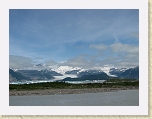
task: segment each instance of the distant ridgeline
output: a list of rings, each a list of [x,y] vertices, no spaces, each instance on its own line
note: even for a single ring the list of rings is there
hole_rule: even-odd
[[[112,69],[110,69],[109,73],[113,75],[116,75],[117,77],[119,77],[119,78],[128,78],[129,80],[131,77],[132,79],[139,79],[139,66],[134,68],[130,68],[125,70],[125,69],[123,70],[112,68]],[[123,69],[123,68],[122,69]]]
[[[46,70],[17,70],[9,69],[9,82],[13,82],[20,81],[22,82],[27,81],[42,80],[55,80],[55,76],[74,75],[76,75],[77,78],[73,78],[69,77],[64,78],[61,80],[59,81],[83,81],[90,80],[88,81],[99,80],[105,80],[118,78],[121,79],[139,79],[139,67],[134,67],[136,68],[131,68],[127,69],[123,68],[119,69],[115,68],[111,68],[108,73],[108,74],[100,70],[86,70],[82,71],[78,70],[67,71],[61,74],[56,71],[50,70],[44,69]]]
[[[40,80],[49,80],[54,79],[54,76],[62,76],[62,74],[60,74],[54,71],[44,70],[39,70],[41,71],[35,70],[20,70],[14,71],[11,69],[9,69],[9,77],[10,75],[9,79],[11,82],[16,81],[25,81]]]

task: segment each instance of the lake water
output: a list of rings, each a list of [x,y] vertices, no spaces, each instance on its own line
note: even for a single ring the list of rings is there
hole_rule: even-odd
[[[9,99],[9,105],[12,106],[139,106],[139,90],[119,90],[121,91],[111,92],[93,93],[78,94],[74,94],[56,95],[44,95],[38,96],[40,95],[22,96],[10,96]]]

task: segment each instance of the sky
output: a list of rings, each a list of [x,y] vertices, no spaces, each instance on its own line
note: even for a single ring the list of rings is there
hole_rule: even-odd
[[[10,9],[9,12],[9,59],[11,68],[16,68],[29,67],[35,64],[42,63],[46,66],[63,65],[77,67],[89,68],[98,67],[102,67],[106,65],[110,66],[119,67],[134,67],[139,65],[139,9]]]

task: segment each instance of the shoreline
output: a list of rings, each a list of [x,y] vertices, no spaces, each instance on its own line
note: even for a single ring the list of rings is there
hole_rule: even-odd
[[[139,90],[139,88],[137,87],[130,86],[132,87],[125,87],[109,88],[93,88],[77,89],[44,89],[30,90],[26,90],[20,91],[10,90],[9,92],[9,96],[22,96],[37,95],[57,95],[72,94],[77,94],[90,93],[94,93],[109,92],[123,90]]]

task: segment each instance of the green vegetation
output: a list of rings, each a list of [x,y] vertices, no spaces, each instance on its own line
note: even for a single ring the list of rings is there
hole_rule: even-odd
[[[135,80],[121,79],[110,79],[108,80],[103,83],[96,83],[80,84],[73,84],[62,82],[52,82],[42,83],[26,84],[9,84],[9,89],[12,90],[29,90],[44,89],[77,89],[92,88],[113,88],[128,87],[132,87],[130,86],[137,87],[138,89],[139,85],[139,80]]]
[[[110,79],[104,82],[105,85],[103,86],[112,87],[125,87],[130,86],[139,87],[139,80],[133,79]]]

